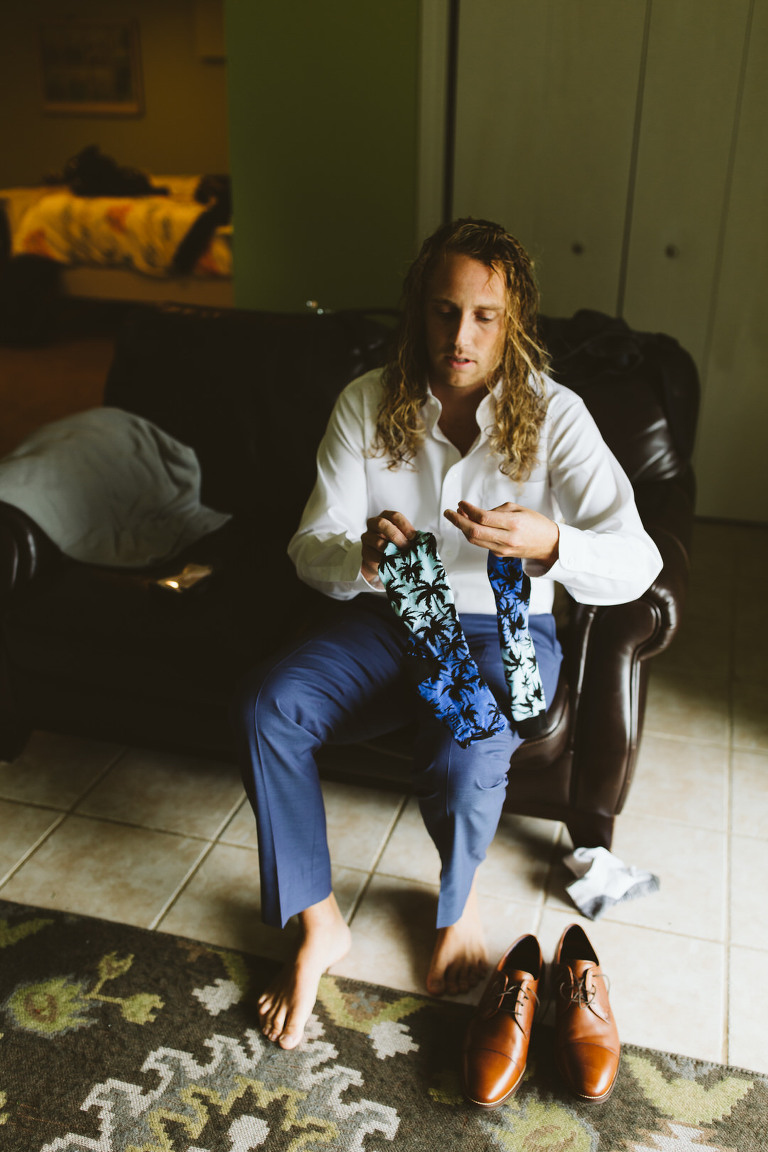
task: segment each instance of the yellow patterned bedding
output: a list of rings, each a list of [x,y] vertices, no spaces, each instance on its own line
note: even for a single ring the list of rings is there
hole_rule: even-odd
[[[58,187],[28,195],[23,210],[10,214],[12,255],[29,254],[43,256],[67,265],[83,264],[127,267],[153,277],[173,275],[173,261],[180,244],[205,209],[183,188],[169,196],[127,197],[80,197]],[[197,259],[191,274],[204,277],[232,277],[232,226],[219,227]]]

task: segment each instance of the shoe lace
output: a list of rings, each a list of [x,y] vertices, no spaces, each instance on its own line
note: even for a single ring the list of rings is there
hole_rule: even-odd
[[[582,974],[578,979],[574,978],[573,974],[570,970],[560,983],[560,994],[566,999],[580,1007],[587,1007],[591,1005],[597,992],[596,985],[588,986],[587,979],[591,976],[593,981],[598,978],[603,979],[606,983],[606,989],[610,992],[610,980],[607,974],[590,969]]]
[[[525,988],[522,982],[517,981],[510,984],[500,995],[501,1006],[512,1015],[519,1028],[524,1032],[524,1028],[518,1016],[526,1001],[532,998],[538,1008],[540,1004],[539,998],[534,990]],[[514,1002],[511,1007],[505,1003],[506,997],[514,997]]]

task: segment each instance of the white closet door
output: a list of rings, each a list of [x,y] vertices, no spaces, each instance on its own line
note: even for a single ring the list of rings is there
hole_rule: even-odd
[[[471,215],[497,220],[519,237],[536,261],[544,308],[550,314],[569,314],[582,306],[616,312],[644,38],[647,0],[471,0],[460,8],[454,196],[454,216]]]
[[[699,480],[698,510],[702,515],[768,523],[768,0],[757,0],[751,29],[722,256],[715,303],[712,337],[705,378],[695,464]]]
[[[695,0],[653,3],[644,83],[624,299],[622,313],[635,329],[666,331],[680,341],[693,356],[702,372],[716,276],[719,240],[725,212],[729,164],[736,119],[749,0],[729,0],[728,4]]]

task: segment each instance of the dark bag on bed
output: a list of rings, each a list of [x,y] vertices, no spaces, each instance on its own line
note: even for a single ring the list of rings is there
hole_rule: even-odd
[[[140,197],[154,195],[167,195],[169,191],[166,187],[155,187],[146,175],[138,169],[121,166],[111,157],[102,153],[98,145],[89,145],[65,164],[63,179],[73,194],[85,197]]]

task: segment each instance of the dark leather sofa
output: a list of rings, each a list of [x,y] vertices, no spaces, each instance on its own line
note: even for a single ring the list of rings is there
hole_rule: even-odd
[[[141,571],[98,568],[67,559],[26,515],[0,502],[0,757],[13,758],[34,727],[227,760],[235,755],[229,708],[242,674],[318,616],[341,608],[298,583],[284,552],[313,480],[315,449],[337,393],[346,382],[385,359],[391,336],[391,318],[353,312],[295,316],[168,306],[137,307],[118,337],[103,402],[142,415],[196,450],[201,465],[203,502],[234,515],[229,523],[162,568]],[[644,711],[649,660],[672,642],[685,598],[695,489],[690,464],[698,407],[698,380],[691,358],[669,337],[638,334],[599,313],[583,312],[568,320],[543,319],[542,332],[553,356],[554,375],[582,395],[632,481],[643,521],[662,552],[665,567],[651,589],[635,602],[599,608],[568,603],[559,625],[565,652],[563,674],[542,735],[524,744],[513,757],[507,806],[519,813],[566,821],[575,844],[610,846],[614,817],[620,812],[632,780]],[[323,757],[323,770],[332,775],[407,788],[409,733],[402,732],[365,748],[336,748]],[[157,589],[155,578],[180,569],[186,560],[210,563],[215,573],[196,591],[179,595]]]

